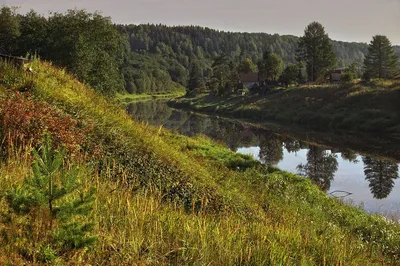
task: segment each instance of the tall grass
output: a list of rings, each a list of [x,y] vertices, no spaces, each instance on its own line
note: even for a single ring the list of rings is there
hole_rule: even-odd
[[[49,104],[64,114],[92,127],[87,136],[88,141],[99,146],[96,156],[71,157],[78,162],[85,177],[85,188],[95,187],[96,199],[93,216],[96,227],[94,233],[99,239],[95,247],[76,251],[59,258],[58,263],[85,265],[307,265],[395,265],[400,251],[400,226],[381,217],[367,214],[358,208],[345,205],[327,196],[305,179],[276,169],[265,168],[249,157],[235,154],[222,145],[202,136],[191,138],[133,121],[117,103],[98,94],[71,77],[65,70],[53,67],[50,63],[35,61],[31,64],[36,73],[32,75],[6,67],[2,69],[2,80],[16,75],[12,82],[0,85],[0,96],[5,98],[19,88],[26,87],[35,102]],[[10,156],[0,161],[0,190],[4,191],[14,184],[18,184],[31,174],[29,144],[23,149],[4,147]],[[0,234],[0,264],[22,265],[32,263]],[[0,200],[0,213],[8,213],[5,201]],[[84,142],[79,151],[85,155],[87,147],[93,147]],[[0,232],[6,228],[0,219]]]

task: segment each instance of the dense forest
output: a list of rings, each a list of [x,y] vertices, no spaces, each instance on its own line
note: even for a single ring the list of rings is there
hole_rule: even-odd
[[[215,59],[226,55],[236,66],[246,58],[251,58],[254,63],[262,58],[265,51],[273,52],[282,58],[284,65],[296,62],[296,54],[299,38],[294,36],[276,34],[227,32],[196,26],[181,26],[171,27],[163,25],[114,25],[110,19],[97,13],[92,14],[82,10],[70,10],[65,13],[53,13],[47,18],[33,11],[23,15],[19,14],[15,8],[3,7],[0,11],[0,22],[2,26],[0,30],[0,53],[22,56],[35,54],[60,66],[65,67],[82,81],[103,92],[127,91],[131,93],[154,93],[171,92],[188,86],[190,69],[195,66],[201,79],[208,80],[212,75],[212,66]],[[352,43],[331,41],[333,50],[337,57],[337,67],[346,67],[355,63],[361,68],[369,46],[364,43]],[[396,54],[400,56],[400,47],[394,47]]]

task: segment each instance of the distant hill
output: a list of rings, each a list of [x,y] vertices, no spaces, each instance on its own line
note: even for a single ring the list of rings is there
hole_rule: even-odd
[[[226,55],[239,61],[249,56],[255,62],[262,57],[263,53],[268,50],[276,53],[287,63],[296,63],[295,56],[299,38],[295,36],[261,33],[226,32],[198,26],[171,26],[148,24],[141,25],[119,25],[118,27],[128,43],[131,50],[134,54],[131,66],[126,65],[131,76],[125,76],[128,86],[128,91],[134,92],[141,92],[152,91],[151,85],[145,85],[140,81],[145,79],[142,70],[144,65],[151,69],[150,63],[158,68],[156,71],[161,71],[169,74],[172,80],[185,86],[188,78],[188,70],[191,63],[195,62],[200,66],[203,76],[207,79],[211,74],[211,65],[214,59],[221,55]],[[337,67],[345,67],[355,62],[361,68],[369,44],[352,42],[332,41],[334,51],[338,58]],[[138,65],[137,63],[145,54],[148,58],[145,62]],[[396,52],[400,57],[400,46],[396,46]]]

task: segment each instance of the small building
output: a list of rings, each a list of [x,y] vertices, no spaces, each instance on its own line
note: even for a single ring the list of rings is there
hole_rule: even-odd
[[[4,61],[14,65],[16,67],[22,70],[23,68],[24,70],[25,64],[26,64],[30,62],[30,60],[26,58],[13,56],[10,55],[0,54],[0,61]]]
[[[256,72],[252,72],[248,73],[240,73],[239,78],[240,78],[239,83],[240,84],[242,84],[244,90],[245,87],[246,88],[250,90],[256,89],[260,87],[261,85],[259,74]]]
[[[337,83],[342,81],[342,78],[345,73],[345,68],[339,68],[341,69],[337,69],[330,71],[327,75],[327,79],[332,83]]]

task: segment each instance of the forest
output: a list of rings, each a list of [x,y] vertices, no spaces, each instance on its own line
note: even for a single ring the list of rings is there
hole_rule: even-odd
[[[0,28],[0,53],[18,56],[29,56],[36,55],[57,65],[66,68],[81,81],[104,93],[126,92],[136,94],[151,94],[166,93],[182,90],[189,85],[189,73],[194,67],[200,80],[209,80],[213,74],[213,63],[222,56],[226,57],[237,67],[244,59],[248,58],[257,63],[266,51],[276,54],[282,59],[284,66],[296,62],[296,54],[299,38],[295,36],[261,33],[226,32],[197,26],[180,26],[172,27],[160,24],[132,25],[115,25],[109,17],[105,17],[98,13],[89,13],[83,10],[70,10],[65,13],[51,13],[48,18],[33,11],[19,15],[18,9],[4,6],[0,11],[0,23],[5,26]],[[330,40],[337,59],[336,67],[347,67],[354,63],[361,69],[368,49],[367,43],[351,43]],[[395,53],[400,56],[400,46],[394,46]]]

